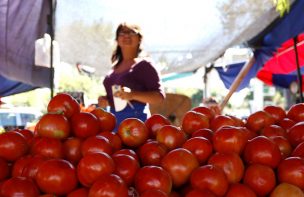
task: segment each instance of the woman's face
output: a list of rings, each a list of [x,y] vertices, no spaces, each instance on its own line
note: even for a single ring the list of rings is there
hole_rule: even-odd
[[[123,27],[118,33],[117,41],[118,45],[122,48],[131,48],[138,49],[140,44],[140,36],[133,30],[126,27]]]

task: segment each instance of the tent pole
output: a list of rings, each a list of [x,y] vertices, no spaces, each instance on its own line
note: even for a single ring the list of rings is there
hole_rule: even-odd
[[[50,13],[49,18],[50,34],[51,39],[50,48],[50,91],[51,89],[50,97],[53,98],[54,94],[54,74],[53,57],[53,43],[54,37],[53,20],[53,0],[49,0],[50,2]]]
[[[297,36],[293,38],[294,44],[295,56],[296,60],[297,72],[299,87],[299,91],[300,101],[302,103],[304,99],[303,100],[302,85],[302,78],[299,62],[298,53],[297,46],[298,38]]]
[[[230,88],[228,93],[225,97],[224,99],[220,104],[220,110],[222,111],[224,107],[225,107],[233,93],[236,91],[242,81],[249,71],[250,69],[253,65],[255,61],[255,59],[253,55],[249,60],[243,67],[242,69],[237,76]]]

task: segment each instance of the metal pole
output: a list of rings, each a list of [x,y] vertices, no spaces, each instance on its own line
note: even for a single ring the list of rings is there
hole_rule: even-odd
[[[50,13],[49,17],[48,22],[50,29],[51,44],[50,45],[50,88],[51,92],[50,97],[53,98],[54,94],[54,74],[53,57],[53,43],[54,37],[53,20],[53,0],[49,0],[50,4]]]
[[[296,60],[297,72],[299,87],[299,91],[300,101],[302,103],[304,99],[303,100],[302,85],[302,78],[299,62],[297,47],[298,38],[297,36],[293,38],[294,44],[295,56]]]

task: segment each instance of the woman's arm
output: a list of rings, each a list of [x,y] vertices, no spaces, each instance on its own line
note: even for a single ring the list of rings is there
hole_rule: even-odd
[[[164,99],[164,97],[160,92],[156,91],[149,91],[145,92],[139,91],[130,91],[132,92],[119,91],[114,95],[120,97],[121,99],[130,100],[135,100],[140,102],[152,104],[156,104],[162,102]]]

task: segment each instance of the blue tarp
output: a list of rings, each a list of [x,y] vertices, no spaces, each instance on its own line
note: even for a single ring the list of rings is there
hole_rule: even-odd
[[[245,77],[240,85],[237,90],[238,91],[248,86],[251,78],[255,77],[257,73],[263,66],[273,55],[277,49],[281,46],[281,44],[287,40],[296,36],[304,32],[304,0],[298,0],[293,3],[288,14],[283,17],[276,20],[274,22],[255,38],[248,42],[254,50],[255,63]],[[236,63],[238,64],[227,65],[225,71],[221,68],[216,68],[219,73],[220,77],[223,81],[226,88],[229,89],[232,84],[245,63]]]

